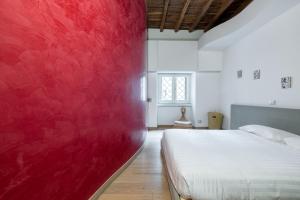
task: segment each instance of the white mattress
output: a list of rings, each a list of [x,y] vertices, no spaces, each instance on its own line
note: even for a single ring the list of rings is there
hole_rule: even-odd
[[[165,131],[162,141],[162,147],[168,170],[171,179],[176,189],[181,196],[185,198],[191,198],[195,200],[267,200],[271,199],[290,200],[300,199],[300,151],[286,145],[273,142],[252,134],[242,131],[237,130],[233,131],[207,130],[193,130],[173,129]]]

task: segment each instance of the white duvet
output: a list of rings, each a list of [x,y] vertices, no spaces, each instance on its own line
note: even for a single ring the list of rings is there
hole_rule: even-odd
[[[233,131],[195,130],[174,129],[165,131],[162,141],[162,149],[166,160],[168,172],[173,183],[176,189],[181,196],[185,198],[191,198],[194,200],[267,200],[271,199],[290,200],[300,200],[300,150],[295,149],[286,145],[273,142],[247,132],[237,130]]]

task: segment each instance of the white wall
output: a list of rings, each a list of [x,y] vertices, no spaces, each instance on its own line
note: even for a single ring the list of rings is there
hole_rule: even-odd
[[[158,70],[163,70],[188,71],[192,71],[197,69],[198,63],[198,42],[196,41],[159,41],[158,44]]]
[[[223,67],[223,52],[221,51],[215,51],[203,50],[199,50],[198,55],[198,70],[201,71],[221,71]]]
[[[155,72],[148,72],[148,88],[147,95],[151,100],[152,101],[148,102],[148,106],[147,110],[148,112],[147,122],[147,126],[150,127],[157,127],[157,92],[156,88],[157,84],[157,73]]]
[[[156,127],[159,125],[173,125],[175,120],[177,120],[181,117],[180,106],[176,105],[177,106],[166,106],[158,105],[157,83],[158,77],[158,73],[156,72],[148,72],[148,96],[151,100],[152,101],[148,103],[148,109],[147,126],[150,127]],[[192,106],[185,106],[187,110],[186,116],[189,120],[194,121],[193,118],[193,113]]]
[[[181,107],[179,106],[158,106],[157,117],[158,125],[173,125],[175,120],[179,120],[181,116]],[[190,106],[188,107],[186,107],[186,118],[190,120],[193,120],[192,115],[192,107]]]
[[[157,127],[157,125],[172,125],[174,121],[179,119],[181,115],[180,111],[180,107],[176,106],[158,106],[157,103],[158,102],[157,95],[157,72],[164,71],[178,71],[193,71],[197,70],[198,66],[198,41],[170,40],[148,40],[148,72],[149,70],[148,79],[148,97],[152,99],[148,104],[149,111],[148,112],[148,127]],[[192,115],[192,108],[187,106],[187,115],[188,119],[193,120]]]
[[[223,63],[223,55],[222,51],[204,50],[198,51],[198,41],[177,41],[155,40],[148,40],[148,70],[151,71],[221,71]]]
[[[225,116],[224,128],[229,128],[230,112],[230,105],[234,103],[241,104],[268,105],[271,100],[276,100],[278,107],[300,108],[300,19],[300,6],[298,5],[275,19],[228,48],[224,52],[224,67],[221,78],[221,109]],[[281,89],[280,80],[282,76],[292,76],[293,80],[291,89]],[[261,80],[253,80],[253,71],[257,69],[261,69]],[[243,78],[238,80],[235,73],[242,68],[243,71]]]
[[[208,126],[208,122],[207,113],[210,112],[219,112],[220,110],[220,73],[218,72],[197,72],[196,75],[196,97],[195,101],[194,124],[195,127],[206,127]]]
[[[148,46],[147,44],[148,50],[147,49],[148,54],[148,71],[156,71],[158,67],[158,41],[156,40],[148,40]]]
[[[148,40],[148,61],[149,71],[193,71],[197,69],[198,65],[198,41],[177,41],[155,40]]]
[[[186,117],[193,122],[193,126],[198,127],[208,127],[207,113],[210,112],[220,111],[220,72],[197,72],[192,75],[192,86],[191,90],[192,94],[192,105],[185,108],[187,109]],[[156,114],[152,113],[153,116],[150,118],[154,120],[157,115],[156,125],[173,125],[174,121],[179,119],[181,115],[180,106],[158,106],[155,110],[153,103],[158,101],[154,99],[151,103],[152,112],[157,112]],[[155,125],[155,122],[151,124]],[[154,125],[150,127],[155,127]],[[150,88],[154,89],[153,87]]]
[[[154,40],[148,40],[148,97],[153,100],[148,105],[149,110],[148,123],[148,127],[155,127],[158,125],[172,125],[174,121],[180,118],[180,107],[176,106],[157,106],[157,72],[165,71],[180,72],[193,72],[192,89],[192,105],[187,108],[187,118],[192,121],[194,126],[199,127],[207,127],[207,111],[215,111],[219,109],[219,103],[217,103],[219,99],[219,78],[220,80],[219,72],[222,68],[222,53],[218,51],[204,51],[200,54],[198,51],[198,41],[176,41]],[[198,123],[200,119],[202,122]]]

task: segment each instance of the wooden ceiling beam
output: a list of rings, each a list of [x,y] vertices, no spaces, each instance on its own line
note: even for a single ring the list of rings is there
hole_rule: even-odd
[[[223,0],[223,3],[221,7],[214,17],[213,18],[205,28],[204,31],[206,32],[212,28],[214,24],[219,18],[226,10],[233,2],[233,0]]]
[[[160,31],[162,32],[164,29],[164,27],[166,19],[168,8],[170,0],[165,0],[164,5],[163,14],[160,26]]]
[[[190,28],[189,30],[190,32],[194,31],[197,26],[201,20],[205,15],[207,11],[210,7],[214,0],[208,0],[204,6],[201,10],[199,14],[197,15],[196,19],[193,24]]]
[[[181,25],[184,18],[186,12],[188,8],[190,3],[191,3],[191,0],[186,0],[184,6],[181,11],[181,13],[175,27],[175,32],[179,32],[178,31]]]
[[[233,15],[234,17],[236,15],[246,8],[253,0],[244,0],[240,5],[235,11]]]

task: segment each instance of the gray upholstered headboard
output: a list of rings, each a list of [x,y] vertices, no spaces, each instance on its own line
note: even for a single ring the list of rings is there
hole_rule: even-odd
[[[289,109],[285,108],[267,107],[258,106],[238,105],[231,105],[231,129],[237,129],[241,126],[251,124],[255,124],[268,126],[279,129],[284,130],[300,135],[300,109]]]

